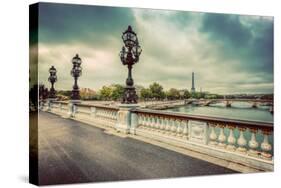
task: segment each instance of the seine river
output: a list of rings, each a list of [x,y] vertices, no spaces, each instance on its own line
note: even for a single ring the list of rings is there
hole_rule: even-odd
[[[167,109],[167,111],[171,111],[184,113],[194,115],[202,115],[219,117],[235,119],[244,120],[262,121],[265,122],[273,122],[273,116],[274,115],[269,112],[269,107],[267,106],[258,106],[258,108],[251,108],[250,104],[237,102],[232,104],[232,107],[227,107],[226,108],[224,104],[218,104],[210,106],[199,106],[189,105],[175,108],[171,109]]]

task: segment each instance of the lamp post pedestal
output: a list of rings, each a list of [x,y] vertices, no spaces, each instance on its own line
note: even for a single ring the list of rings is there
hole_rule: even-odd
[[[79,73],[75,74],[74,75],[74,84],[71,96],[71,100],[74,101],[78,101],[79,103],[80,99],[80,93],[79,88],[77,83],[78,75],[81,73],[77,74]]]
[[[73,89],[72,92],[71,97],[71,101],[80,101],[80,94],[79,89]]]
[[[124,92],[122,102],[124,104],[134,104],[136,105],[137,103],[138,97],[136,93],[135,87],[131,86],[127,86],[124,88]]]
[[[126,134],[130,133],[132,129],[134,129],[135,128],[131,126],[134,120],[136,119],[132,118],[132,114],[131,110],[135,109],[140,106],[137,104],[120,104],[119,106],[118,104],[119,110],[117,113],[117,123],[115,129],[116,127],[117,132],[120,132]]]

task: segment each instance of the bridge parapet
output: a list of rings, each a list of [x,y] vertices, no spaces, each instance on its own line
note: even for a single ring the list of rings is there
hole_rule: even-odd
[[[152,110],[135,109],[132,112],[136,114],[137,120],[131,123],[135,130],[135,134],[147,137],[171,144],[175,144],[202,153],[242,164],[263,170],[273,170],[273,160],[272,141],[273,125],[272,123],[249,121],[244,121],[229,119],[204,116],[190,115]]]
[[[60,115],[65,118],[72,118],[83,122],[92,123],[96,125],[110,127],[114,127],[117,121],[117,115],[119,108],[111,106],[82,104],[82,103],[73,104],[69,102],[59,101],[52,101],[50,107],[51,107],[49,111],[58,115]]]

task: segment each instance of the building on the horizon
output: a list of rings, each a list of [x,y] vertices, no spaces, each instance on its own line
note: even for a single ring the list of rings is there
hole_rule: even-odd
[[[192,82],[191,93],[194,93],[195,91],[195,87],[194,76],[194,72],[192,72]]]

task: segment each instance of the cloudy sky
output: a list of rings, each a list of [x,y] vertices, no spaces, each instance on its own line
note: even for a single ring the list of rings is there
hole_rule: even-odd
[[[83,74],[79,79],[79,86],[98,90],[104,85],[115,83],[124,84],[127,76],[127,68],[120,63],[119,52],[123,46],[121,36],[130,24],[137,34],[143,51],[139,62],[133,67],[133,76],[135,83],[146,87],[153,82],[158,82],[166,88],[191,89],[191,79],[192,71],[195,71],[195,89],[223,94],[234,93],[273,93],[273,17],[247,16],[178,11],[139,9],[55,4],[44,4],[40,4],[39,15],[39,81],[49,86],[47,82],[49,66],[53,65],[57,68],[58,81],[55,85],[57,89],[72,89],[73,79],[70,74],[72,57],[77,53],[82,57]]]

